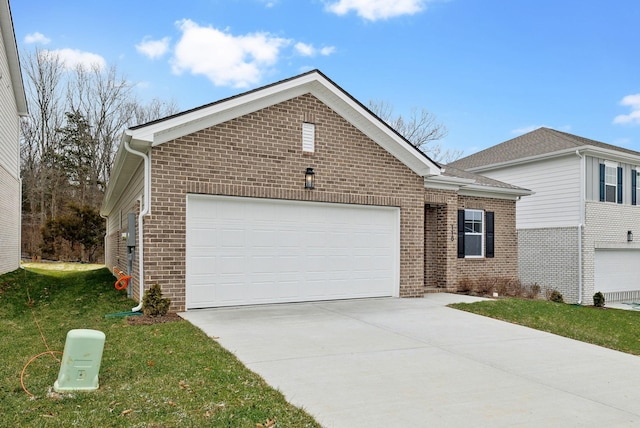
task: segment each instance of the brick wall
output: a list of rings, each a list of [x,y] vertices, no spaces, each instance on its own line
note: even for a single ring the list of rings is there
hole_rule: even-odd
[[[517,252],[518,238],[515,228],[515,201],[501,199],[460,196],[452,191],[426,189],[425,194],[425,234],[424,269],[426,287],[455,288],[459,280],[467,278],[491,277],[518,278],[518,263]],[[495,212],[495,254],[493,258],[457,258],[457,213],[458,209],[476,209]]]
[[[575,227],[524,229],[518,230],[519,276],[523,283],[528,284],[538,283],[543,289],[554,289],[560,291],[566,303],[576,303],[578,299],[579,265],[578,254],[578,226]]]
[[[484,276],[491,277],[517,278],[518,272],[518,258],[517,254],[518,238],[515,227],[515,207],[516,201],[510,200],[459,196],[457,209],[476,209],[494,212],[495,253],[493,258],[463,258],[457,259],[457,279],[468,277],[475,278]]]
[[[147,286],[157,282],[161,284],[164,293],[172,299],[172,310],[184,310],[185,292],[186,193],[197,193],[253,197],[307,200],[340,203],[370,204],[400,207],[400,292],[401,296],[422,296],[424,284],[423,256],[424,242],[424,180],[314,97],[308,94],[154,147],[151,158],[152,166],[151,213],[145,220],[145,282]],[[302,120],[315,123],[316,149],[314,153],[302,153]],[[316,174],[316,189],[308,191],[303,190],[304,171],[311,166]]]

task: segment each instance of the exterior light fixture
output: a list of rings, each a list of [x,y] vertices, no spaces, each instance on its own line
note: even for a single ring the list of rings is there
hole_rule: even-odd
[[[305,189],[314,189],[315,185],[315,174],[313,170],[313,168],[307,168],[305,174]]]
[[[633,240],[633,234],[631,230],[630,229],[627,233],[627,242],[632,242]]]

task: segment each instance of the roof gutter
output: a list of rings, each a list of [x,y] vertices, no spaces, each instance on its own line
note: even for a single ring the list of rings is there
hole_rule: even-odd
[[[125,149],[130,153],[142,157],[144,161],[144,171],[143,194],[140,207],[140,211],[138,217],[138,246],[139,276],[138,280],[139,286],[139,304],[130,311],[134,312],[138,312],[142,307],[144,288],[144,269],[143,224],[144,226],[143,219],[150,211],[150,180],[150,159],[148,154],[132,149],[130,145],[131,135],[125,135],[123,141]]]

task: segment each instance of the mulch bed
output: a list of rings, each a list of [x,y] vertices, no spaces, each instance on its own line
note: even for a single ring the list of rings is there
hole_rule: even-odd
[[[181,321],[183,319],[176,313],[168,313],[164,316],[152,317],[144,315],[138,316],[133,316],[127,317],[127,321],[129,325],[152,325],[162,323]]]

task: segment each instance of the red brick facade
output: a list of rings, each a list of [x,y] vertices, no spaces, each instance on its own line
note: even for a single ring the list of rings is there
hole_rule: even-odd
[[[423,292],[423,179],[313,96],[305,95],[164,144],[154,148],[151,156],[152,184],[151,214],[145,218],[145,283],[149,285],[158,282],[172,300],[173,309],[184,310],[185,284],[186,194],[191,193],[393,206],[400,207],[400,238],[401,244],[400,267],[400,296],[421,296]],[[303,120],[315,123],[315,153],[303,152],[301,140]],[[316,174],[316,188],[310,191],[303,188],[306,167],[313,167]]]
[[[515,226],[515,200],[462,197],[454,191],[424,189],[424,178],[418,175],[314,96],[306,94],[153,147],[151,153],[151,211],[144,221],[144,262],[146,287],[159,283],[167,297],[172,299],[172,310],[185,310],[186,241],[186,203],[188,194],[206,194],[400,207],[400,296],[418,297],[423,295],[425,287],[453,287],[459,278],[472,275],[517,276],[517,248]],[[457,210],[467,207],[495,211],[496,250],[494,259],[457,259],[456,247]],[[108,259],[121,269],[126,270],[126,247],[120,235],[126,230],[126,217],[120,229],[107,237]],[[302,152],[302,122],[315,123],[315,152]],[[304,190],[304,172],[309,166],[315,170],[315,190]],[[135,204],[120,209],[137,211],[139,207]],[[137,274],[137,260],[134,264],[134,278]],[[137,283],[134,287],[134,297],[138,294]]]

